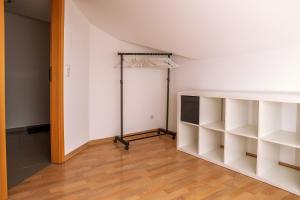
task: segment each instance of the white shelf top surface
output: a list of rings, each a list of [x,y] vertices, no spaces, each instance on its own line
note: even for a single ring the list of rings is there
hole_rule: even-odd
[[[189,91],[184,91],[178,92],[178,95],[184,95],[199,96],[203,97],[222,98],[234,99],[251,100],[271,101],[278,102],[300,103],[300,92],[282,92],[260,91],[235,91],[209,90],[193,90]]]
[[[183,146],[178,147],[183,151],[190,154],[198,154],[198,145],[195,143],[193,143],[191,144]]]
[[[253,175],[257,174],[256,173],[256,167],[257,159],[253,157],[247,156],[246,155],[242,157],[227,164],[230,166],[234,168],[246,172],[244,173],[249,173]]]
[[[241,136],[250,138],[257,139],[258,135],[258,127],[254,125],[248,125],[241,127],[228,131],[228,133]]]
[[[283,166],[277,165],[276,165],[266,172],[267,173],[262,174],[262,177],[277,185],[281,185],[283,187],[288,188],[292,188],[296,190],[299,190],[300,188],[300,171],[293,169],[288,168]]]
[[[300,148],[300,133],[297,133],[280,130],[267,135],[263,137],[262,136],[262,140],[279,144],[293,147],[298,148]]]
[[[215,149],[206,153],[202,154],[202,156],[208,159],[208,160],[222,162],[224,161],[224,149],[220,148],[216,148],[218,149]]]
[[[213,130],[221,132],[224,132],[225,128],[225,124],[224,121],[218,121],[216,122],[201,124],[201,128],[202,127]]]

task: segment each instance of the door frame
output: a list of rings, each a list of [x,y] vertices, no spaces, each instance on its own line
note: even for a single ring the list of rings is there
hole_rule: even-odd
[[[50,44],[51,51],[50,55],[51,59],[50,63],[51,67],[50,69],[51,73],[50,90],[50,113],[51,135],[51,163],[61,164],[65,161],[64,140],[64,30],[65,0],[51,0],[51,46]]]
[[[64,139],[64,86],[63,82],[64,74],[64,10],[65,0],[51,0],[51,16],[50,53],[50,73],[51,78],[50,85],[50,108],[51,140],[51,162],[57,164],[61,164],[65,162]],[[4,200],[8,198],[7,179],[6,150],[5,106],[5,26],[4,0],[0,0],[0,200]]]
[[[7,178],[6,157],[6,131],[5,124],[6,126],[5,119],[5,44],[4,17],[4,0],[0,0],[0,54],[0,200],[6,199],[7,195]]]

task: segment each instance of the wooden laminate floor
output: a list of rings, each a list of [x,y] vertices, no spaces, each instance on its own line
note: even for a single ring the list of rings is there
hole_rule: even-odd
[[[81,200],[161,200],[178,200],[191,199],[198,200],[202,199],[209,200],[229,199],[278,200],[289,200],[300,199],[299,197],[277,188],[208,162],[191,156],[175,150],[175,141],[162,136],[159,138],[154,138],[133,143],[129,151],[125,151],[121,146],[110,143],[92,146],[82,152],[63,165],[51,165],[39,172],[16,187],[12,188],[9,192],[9,199],[33,200],[35,199],[44,200],[48,199]]]

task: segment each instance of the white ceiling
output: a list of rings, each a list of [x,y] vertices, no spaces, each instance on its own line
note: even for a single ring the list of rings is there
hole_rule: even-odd
[[[74,0],[78,6],[88,18],[90,22],[119,39],[161,50],[175,53],[184,56],[194,58],[200,58],[231,55],[276,48],[290,47],[300,45],[300,0],[180,0]]]
[[[5,10],[10,12],[18,14],[36,19],[44,21],[50,21],[50,14],[51,6],[50,1],[52,0],[12,0],[12,2],[10,3],[5,3]]]

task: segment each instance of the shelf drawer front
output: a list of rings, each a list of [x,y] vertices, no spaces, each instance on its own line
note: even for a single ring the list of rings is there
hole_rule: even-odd
[[[199,104],[200,98],[197,96],[181,96],[181,121],[182,121],[195,124],[199,124]]]

